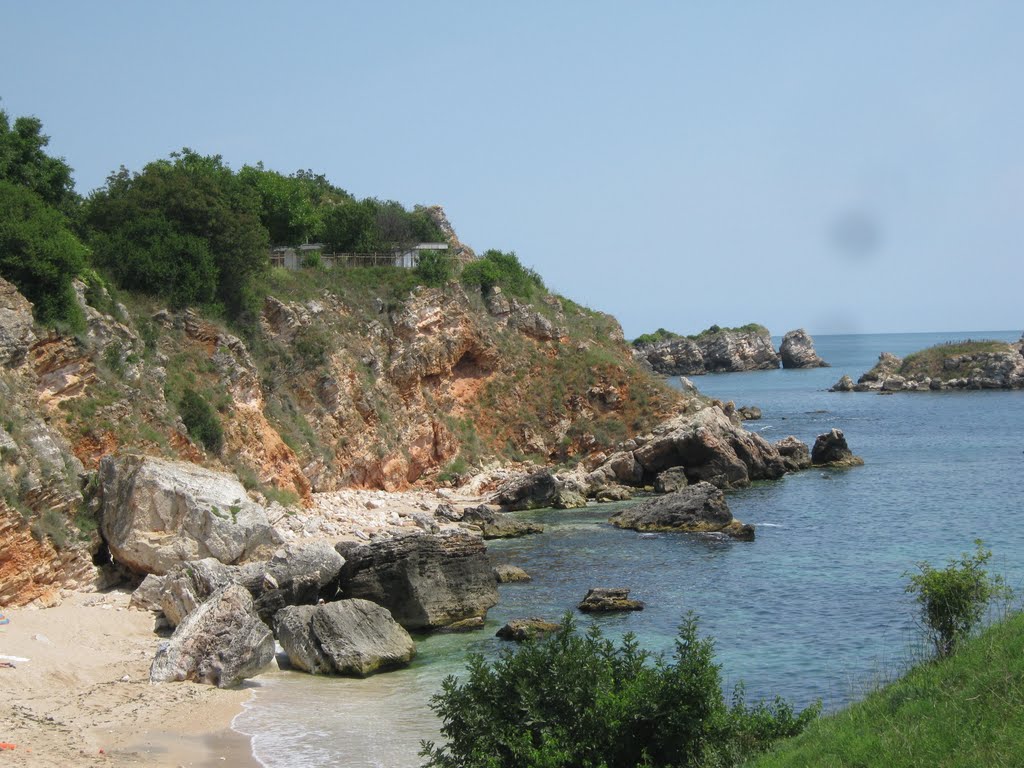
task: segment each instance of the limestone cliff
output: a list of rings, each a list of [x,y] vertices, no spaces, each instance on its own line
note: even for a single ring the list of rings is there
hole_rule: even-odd
[[[665,375],[698,375],[711,372],[724,372],[777,369],[780,364],[780,358],[772,345],[769,331],[762,326],[752,324],[741,328],[725,329],[714,326],[695,336],[669,338],[651,343],[640,344],[635,351],[637,357],[647,361],[656,372]]]
[[[96,528],[96,472],[103,457],[131,453],[189,462],[236,475],[254,501],[303,501],[312,493],[350,486],[399,490],[418,482],[441,482],[489,464],[555,463],[599,454],[677,412],[684,397],[636,365],[615,320],[544,292],[532,302],[493,290],[485,296],[453,282],[440,288],[415,287],[403,270],[354,274],[309,271],[279,275],[254,322],[230,331],[217,321],[192,311],[173,311],[136,295],[110,296],[101,285],[75,285],[88,325],[78,335],[63,335],[33,325],[30,304],[7,283],[0,284],[0,605],[54,599],[60,586],[94,578],[92,559],[102,560],[106,552]],[[197,413],[186,408],[187,393],[207,408]]]

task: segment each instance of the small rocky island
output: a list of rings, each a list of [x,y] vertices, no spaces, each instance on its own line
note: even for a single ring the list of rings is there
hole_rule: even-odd
[[[659,328],[656,332],[638,337],[633,343],[635,358],[648,364],[658,374],[687,376],[713,373],[779,369],[826,367],[830,365],[817,355],[810,335],[803,329],[792,330],[785,335],[778,351],[773,347],[769,330],[760,324],[750,324],[737,328],[724,328],[714,325],[696,335],[684,336]]]
[[[861,376],[855,384],[849,376],[843,376],[830,390],[835,392],[866,391],[882,392],[999,389],[1024,389],[1024,335],[1017,343],[969,340],[961,342],[949,342],[926,349],[901,358],[885,351],[881,354],[875,366]]]

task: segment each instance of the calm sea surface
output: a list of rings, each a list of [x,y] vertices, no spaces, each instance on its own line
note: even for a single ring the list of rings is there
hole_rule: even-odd
[[[745,425],[772,441],[792,434],[809,444],[831,427],[840,427],[865,467],[842,471],[811,470],[728,494],[734,517],[757,526],[756,542],[720,542],[681,533],[645,537],[612,528],[604,521],[619,505],[591,506],[583,510],[519,513],[547,525],[544,535],[488,544],[494,559],[521,565],[535,578],[530,584],[501,586],[501,602],[489,613],[487,631],[421,639],[415,664],[409,669],[362,680],[332,679],[292,673],[262,675],[252,701],[234,727],[253,735],[255,756],[270,768],[328,766],[400,768],[418,766],[419,739],[437,737],[437,725],[427,703],[445,675],[461,673],[468,651],[494,655],[502,645],[492,634],[509,618],[538,615],[556,620],[594,586],[626,586],[649,606],[645,611],[596,619],[610,636],[634,631],[649,649],[670,651],[677,626],[688,610],[699,615],[702,632],[714,636],[727,691],[742,679],[749,700],[781,694],[801,706],[820,698],[827,709],[842,706],[882,679],[898,673],[921,649],[913,605],[904,591],[906,571],[925,558],[937,564],[970,549],[978,537],[994,550],[994,565],[1016,589],[1024,586],[1024,391],[879,394],[827,392],[843,373],[857,379],[884,350],[901,355],[947,340],[973,338],[1019,339],[1020,331],[963,333],[818,336],[817,352],[834,366],[828,369],[756,372],[693,377],[702,393],[763,408],[763,419]]]

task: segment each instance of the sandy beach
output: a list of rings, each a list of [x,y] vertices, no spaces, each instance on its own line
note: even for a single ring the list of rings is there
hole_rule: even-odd
[[[249,694],[246,689],[226,690],[190,683],[150,684],[149,667],[162,638],[154,633],[154,614],[129,607],[130,589],[106,592],[65,592],[59,605],[48,608],[25,607],[3,609],[10,622],[0,626],[0,662],[9,661],[14,667],[0,667],[4,703],[0,707],[0,741],[15,747],[0,751],[5,766],[40,766],[144,765],[149,766],[257,766],[248,737],[231,730],[231,723]],[[478,494],[428,491],[393,492],[346,490],[315,495],[312,510],[296,510],[276,522],[285,540],[363,540],[436,525],[442,529],[458,527],[432,514],[440,502],[461,506],[481,500]]]
[[[152,613],[128,608],[130,594],[124,590],[105,593],[67,593],[60,606],[44,609],[4,609],[10,623],[0,626],[0,660],[12,663],[14,667],[0,667],[4,702],[0,707],[0,741],[15,747],[0,752],[4,766],[97,766],[101,765],[192,766],[257,766],[251,755],[249,739],[230,730],[230,723],[249,694],[246,690],[225,690],[189,683],[150,684],[147,671],[161,639],[153,631],[154,621]]]

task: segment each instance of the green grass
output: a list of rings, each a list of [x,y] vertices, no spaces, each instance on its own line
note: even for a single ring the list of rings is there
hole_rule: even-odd
[[[731,328],[713,325],[697,334],[686,337],[695,340],[696,340],[723,333],[750,333],[765,334],[769,333],[768,329],[764,326],[757,323],[749,323],[743,326]]]
[[[1006,352],[1014,350],[1011,345],[1004,342],[989,340],[968,340],[960,342],[949,342],[931,347],[908,355],[904,360],[900,368],[899,374],[905,377],[918,380],[926,377],[942,379],[960,378],[969,374],[970,369],[974,367],[974,363],[966,362],[956,366],[947,367],[945,361],[956,356]]]
[[[921,663],[895,682],[869,695],[865,700],[813,724],[801,736],[779,743],[773,751],[746,764],[747,768],[872,768],[928,767],[933,768],[1007,768],[1024,764],[1024,614],[1017,613],[987,629],[946,660]]]

